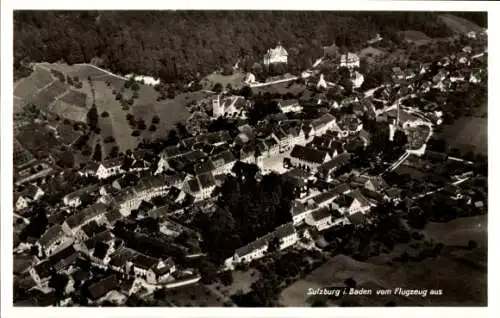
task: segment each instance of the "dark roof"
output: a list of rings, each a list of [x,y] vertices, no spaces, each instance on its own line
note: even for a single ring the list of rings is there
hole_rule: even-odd
[[[157,265],[159,261],[157,259],[141,254],[139,254],[130,261],[135,265],[133,266],[141,268],[148,270],[148,269],[152,269],[155,265]]]
[[[112,224],[123,217],[121,213],[116,209],[112,209],[107,212],[106,212],[105,216],[107,220],[110,224]]]
[[[216,168],[213,162],[209,159],[202,162],[200,162],[195,164],[194,169],[195,174],[201,174],[210,172],[216,169]]]
[[[298,100],[294,99],[287,99],[289,100],[284,100],[280,101],[280,104],[282,107],[289,106],[293,105],[298,104]]]
[[[20,194],[21,196],[33,199],[35,195],[39,188],[39,187],[36,186],[32,184],[23,184],[24,188],[24,189]]]
[[[101,232],[90,238],[85,241],[84,243],[87,248],[87,249],[91,250],[95,248],[97,242],[109,242],[113,240],[114,238],[113,234],[109,231],[107,230],[102,232]]]
[[[135,251],[131,249],[127,248],[120,248],[120,249],[116,251],[111,255],[111,259],[109,263],[111,265],[115,266],[120,267],[124,266],[127,262],[128,261],[135,257],[138,253]]]
[[[34,262],[34,256],[28,255],[22,255],[14,254],[13,259],[13,270],[14,274],[20,274],[30,269]]]
[[[50,257],[50,261],[57,270],[62,269],[67,267],[74,263],[79,256],[81,256],[79,252],[75,250],[73,246],[69,246],[55,254]]]
[[[348,216],[348,218],[351,223],[356,225],[363,224],[366,222],[366,218],[364,214],[360,212],[358,212],[353,214],[352,214]]]
[[[351,154],[349,153],[342,153],[334,157],[329,161],[318,167],[318,170],[327,173],[336,168],[338,168],[348,163],[351,158]]]
[[[189,190],[191,193],[195,193],[200,191],[200,188],[198,180],[196,178],[188,181],[188,184]]]
[[[318,150],[312,148],[306,147],[299,145],[295,145],[290,155],[291,157],[300,159],[307,162],[311,162],[319,164],[323,163],[327,155],[327,152]]]
[[[264,141],[267,147],[270,148],[274,146],[277,146],[278,144],[278,142],[273,138],[266,138]]]
[[[94,249],[93,256],[99,259],[104,259],[104,258],[106,255],[110,246],[107,244],[101,241],[97,241]]]
[[[35,270],[39,277],[43,279],[43,278],[48,277],[52,275],[52,262],[51,264],[50,260],[47,260],[37,264],[35,267]]]
[[[92,284],[88,287],[89,294],[91,299],[96,300],[104,296],[110,291],[118,288],[119,286],[119,282],[115,274],[112,274],[103,279],[99,280],[99,281]]]
[[[332,216],[332,214],[328,208],[322,208],[317,210],[316,210],[311,213],[311,217],[316,221],[319,221]]]
[[[66,222],[70,228],[74,228],[84,223],[88,220],[100,214],[102,214],[106,212],[108,208],[108,206],[102,203],[96,203],[83,210],[78,212],[67,219],[66,218]]]
[[[57,224],[48,229],[39,240],[40,245],[44,247],[46,247],[53,243],[55,241],[60,237],[64,235],[64,232],[61,225]]]
[[[295,200],[292,205],[291,212],[293,216],[299,215],[307,211],[307,207],[301,202],[297,200]]]
[[[335,117],[332,115],[328,113],[316,119],[311,122],[311,126],[315,129],[318,129],[324,126],[330,122],[335,120]]]
[[[272,239],[276,238],[280,239],[286,237],[295,233],[295,229],[292,223],[287,223],[280,226],[273,232],[269,233],[262,237],[255,240],[247,245],[240,248],[235,251],[236,254],[241,257],[246,255],[257,249],[261,248],[269,243]]]
[[[97,233],[100,228],[100,226],[94,221],[91,222],[82,227],[82,231],[88,236],[86,237],[92,237]]]
[[[234,161],[236,161],[236,158],[232,152],[228,150],[227,150],[212,156],[211,159],[215,167],[219,167]]]
[[[215,186],[216,183],[214,178],[212,174],[210,173],[206,173],[208,174],[204,174],[198,175],[198,177],[200,184],[201,188],[204,189],[214,186]]]
[[[366,205],[370,205],[370,203],[367,199],[367,198],[363,196],[359,190],[354,190],[346,194],[348,196],[359,201],[361,205],[366,206]]]
[[[310,175],[308,172],[301,168],[297,167],[298,168],[294,168],[285,173],[286,176],[294,178],[307,179]]]

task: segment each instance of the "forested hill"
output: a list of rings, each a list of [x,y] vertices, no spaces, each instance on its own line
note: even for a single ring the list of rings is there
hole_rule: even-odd
[[[15,68],[19,66],[21,61],[43,61],[52,62],[63,60],[69,63],[93,62],[118,73],[135,73],[159,76],[165,81],[193,79],[200,75],[204,75],[226,65],[232,65],[241,60],[240,65],[246,67],[261,59],[266,50],[281,41],[289,52],[289,59],[299,67],[305,66],[323,53],[322,46],[330,45],[335,42],[339,47],[356,47],[378,33],[386,37],[396,36],[396,32],[405,29],[421,31],[431,37],[441,37],[449,35],[450,31],[440,22],[435,13],[411,12],[355,12],[255,11],[145,11],[72,12],[54,11],[50,12],[16,11],[14,15],[14,48]]]

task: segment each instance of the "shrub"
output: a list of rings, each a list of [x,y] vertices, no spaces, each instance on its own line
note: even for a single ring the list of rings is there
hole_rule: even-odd
[[[105,111],[103,113],[102,111],[101,117],[105,118],[108,117],[109,117],[109,113]]]
[[[140,136],[140,131],[136,130],[134,130],[131,135],[134,137],[136,137]]]

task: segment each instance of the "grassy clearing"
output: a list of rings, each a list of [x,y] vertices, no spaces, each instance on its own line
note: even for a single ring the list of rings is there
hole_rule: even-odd
[[[234,88],[242,84],[245,78],[245,74],[241,72],[234,72],[232,75],[226,76],[219,73],[213,73],[209,75],[202,79],[201,83],[204,89],[211,90],[216,83],[220,83],[225,88],[227,84],[231,84]]]
[[[245,271],[236,270],[232,272],[233,282],[230,286],[226,286],[219,282],[213,285],[213,288],[217,288],[223,295],[230,296],[237,294],[238,292],[247,293],[251,291],[251,285],[259,279],[260,275],[259,271],[253,268],[251,268]]]
[[[49,84],[54,80],[50,72],[44,69],[39,67],[35,67],[33,73],[28,77],[21,80],[14,84],[14,95],[23,99],[33,95],[33,93]]]
[[[62,101],[79,107],[86,108],[86,103],[87,95],[84,93],[70,89],[65,95],[60,98]]]
[[[69,87],[68,85],[58,81],[56,81],[51,84],[33,96],[33,97],[26,100],[26,104],[33,104],[39,107],[43,108],[48,107],[51,103],[55,101],[57,97],[65,92]]]
[[[49,106],[48,110],[52,113],[57,114],[61,117],[67,119],[77,122],[86,122],[87,109],[71,104],[66,103],[61,100],[57,100]]]
[[[200,284],[197,284],[168,290],[165,299],[169,302],[178,307],[222,307],[224,303],[224,300],[212,293],[209,289],[204,286]]]
[[[459,119],[452,125],[445,128],[444,133],[445,139],[451,148],[457,148],[464,152],[471,150],[484,154],[488,154],[488,136],[487,132],[488,128],[487,126],[488,122],[487,118],[473,117],[464,117]]]
[[[413,42],[414,41],[421,41],[430,40],[430,38],[424,33],[420,31],[410,30],[404,30],[406,31],[402,31],[398,32],[400,36],[402,36],[404,40]]]

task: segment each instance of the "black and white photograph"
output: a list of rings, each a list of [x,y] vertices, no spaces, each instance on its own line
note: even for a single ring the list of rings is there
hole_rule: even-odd
[[[13,87],[1,108],[9,107],[12,138],[2,136],[2,143],[10,143],[11,152],[2,151],[2,170],[5,155],[11,163],[12,178],[2,177],[3,222],[8,223],[8,259],[3,261],[2,280],[8,275],[13,307],[164,307],[488,307],[488,22],[492,22],[486,9],[468,10],[377,10],[312,10],[305,5],[301,10],[118,9],[12,10],[12,64],[1,65],[12,70],[13,81],[2,75],[2,86]]]

